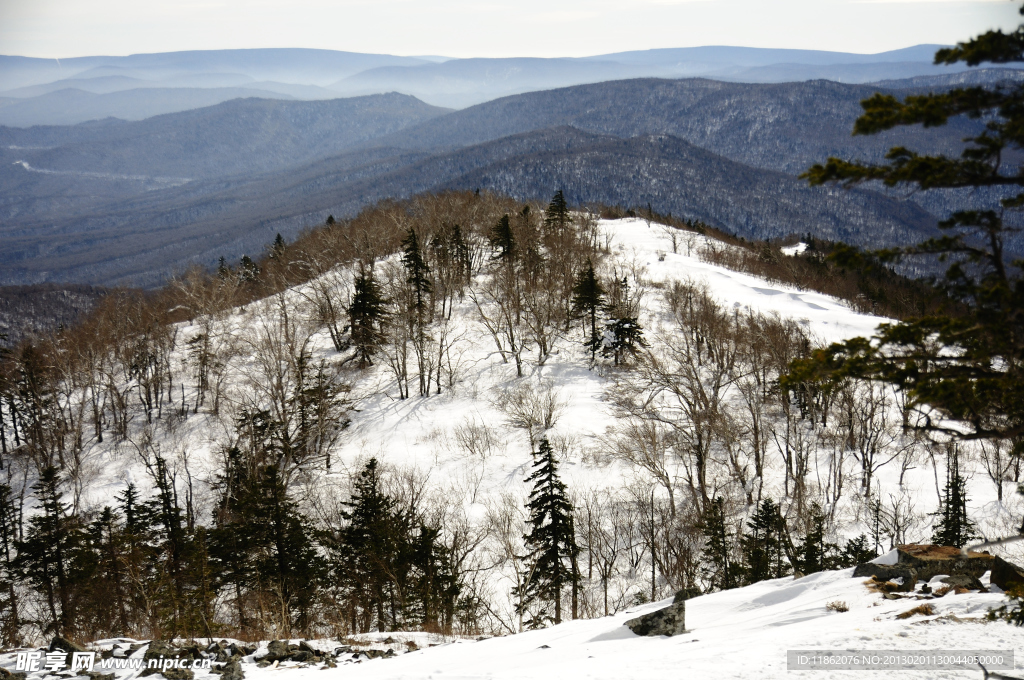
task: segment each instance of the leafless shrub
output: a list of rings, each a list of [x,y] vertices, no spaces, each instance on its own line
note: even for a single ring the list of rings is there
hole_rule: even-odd
[[[492,455],[501,443],[493,429],[484,422],[478,422],[475,417],[470,417],[465,423],[454,428],[454,437],[457,444],[471,456],[485,460]]]
[[[510,388],[500,391],[493,400],[494,406],[505,413],[507,421],[512,427],[526,431],[532,448],[540,438],[541,433],[554,427],[568,403],[553,383],[545,381],[536,386],[529,382],[521,382]]]
[[[832,611],[841,613],[849,611],[849,607],[845,601],[834,600],[836,601],[831,601],[826,604],[826,611]]]

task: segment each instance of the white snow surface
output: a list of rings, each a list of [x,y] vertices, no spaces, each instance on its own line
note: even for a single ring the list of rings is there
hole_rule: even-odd
[[[669,605],[671,599],[600,619],[570,622],[551,628],[477,642],[461,641],[383,661],[345,668],[345,677],[401,680],[449,678],[519,680],[542,678],[640,680],[690,678],[792,678],[786,663],[786,649],[883,649],[892,650],[957,649],[1024,650],[1024,631],[1002,623],[985,623],[985,611],[1003,600],[1000,594],[949,595],[931,601],[936,615],[897,620],[894,616],[922,604],[915,599],[886,600],[867,589],[862,579],[853,579],[851,570],[818,573],[797,580],[781,579],[695,598],[686,602],[686,623],[689,633],[673,637],[637,637],[624,624],[628,619]],[[980,677],[980,671],[900,671],[900,678],[951,678]],[[805,677],[824,678],[855,677],[855,672],[811,672]],[[827,603],[840,600],[850,606],[847,613],[826,610]],[[259,680],[271,677],[266,671],[251,676]]]
[[[786,651],[791,649],[892,650],[1015,650],[1019,657],[1024,647],[1024,630],[1004,623],[985,621],[986,611],[1004,601],[1001,593],[969,593],[925,600],[935,608],[932,615],[914,615],[901,621],[895,617],[926,602],[913,595],[892,601],[867,588],[864,579],[852,578],[852,569],[817,573],[798,579],[778,579],[691,599],[686,602],[687,633],[671,637],[637,637],[624,625],[627,620],[671,604],[666,600],[601,618],[568,622],[542,630],[483,640],[452,639],[434,647],[426,646],[441,639],[422,633],[380,633],[366,636],[368,641],[392,637],[400,643],[413,638],[424,648],[392,658],[348,662],[340,656],[338,669],[289,663],[260,668],[250,661],[242,664],[247,680],[322,680],[334,678],[377,680],[456,679],[465,680],[538,680],[543,678],[629,680],[758,678],[764,680],[795,677],[787,668]],[[899,671],[900,678],[982,678],[979,670],[914,671]],[[851,671],[813,671],[799,676],[825,679],[866,677]],[[14,668],[15,654],[1,654],[0,667]],[[842,601],[850,609],[845,612],[830,611],[827,604]],[[197,670],[197,680],[213,680],[219,676]],[[133,673],[118,670],[116,680],[131,680]],[[329,649],[336,645],[316,640],[315,648]],[[29,680],[45,677],[34,673]]]

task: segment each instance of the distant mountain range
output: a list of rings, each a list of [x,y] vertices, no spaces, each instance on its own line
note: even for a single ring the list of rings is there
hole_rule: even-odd
[[[981,130],[980,121],[956,120],[948,126],[860,138],[849,134],[863,99],[879,88],[823,81],[775,84],[747,84],[698,79],[632,79],[555,89],[506,97],[458,111],[443,110],[402,94],[375,95],[327,101],[237,100],[134,122],[107,120],[71,126],[0,127],[0,284],[58,282],[155,285],[191,262],[205,265],[258,252],[279,232],[288,238],[331,215],[345,217],[376,201],[446,188],[493,189],[524,199],[546,199],[560,187],[575,204],[652,205],[656,210],[699,219],[749,238],[773,238],[795,233],[873,245],[905,243],[933,230],[938,217],[979,195],[940,194],[901,201],[880,191],[809,187],[795,175],[830,155],[878,160],[897,140],[919,150],[958,153],[963,137]],[[927,80],[889,83],[897,96],[929,87]]]
[[[870,55],[823,51],[724,47],[678,48],[616,53],[579,58],[448,59],[443,57],[410,57],[303,49],[269,49],[202,51],[131,55],[122,57],[96,56],[61,60],[0,56],[0,126],[63,125],[110,117],[131,120],[207,106],[240,97],[251,96],[279,99],[322,99],[393,92],[411,95],[435,106],[462,108],[507,95],[582,84],[646,77],[673,78],[705,77],[734,82],[767,83],[823,79],[851,83],[962,73],[963,66],[935,66],[932,62],[937,45],[923,45]]]

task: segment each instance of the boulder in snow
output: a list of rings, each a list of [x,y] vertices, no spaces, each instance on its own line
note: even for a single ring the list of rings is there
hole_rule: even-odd
[[[1024,569],[997,556],[993,558],[990,577],[990,582],[1005,591],[1015,588],[1024,588]]]
[[[656,611],[627,621],[625,625],[631,629],[636,635],[645,636],[673,636],[687,632],[685,628],[685,598],[682,593],[678,593],[670,606]]]
[[[898,592],[909,592],[913,590],[918,579],[918,574],[914,569],[899,565],[876,564],[869,562],[857,566],[853,573],[854,578],[872,577],[877,581],[884,583],[890,581],[896,583]]]

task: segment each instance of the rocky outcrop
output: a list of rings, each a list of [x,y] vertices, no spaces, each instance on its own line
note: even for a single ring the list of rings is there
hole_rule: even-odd
[[[897,586],[893,589],[897,592],[909,592],[913,590],[917,582],[918,578],[916,570],[898,565],[884,565],[874,564],[870,562],[856,566],[853,576],[857,578],[870,577],[880,583],[891,582]]]
[[[898,566],[914,569],[918,579],[927,582],[936,576],[943,575],[952,576],[965,575],[979,578],[986,572],[992,569],[994,558],[991,554],[974,552],[963,554],[960,549],[950,546],[941,546],[925,544],[910,544],[897,547]]]
[[[687,632],[685,628],[685,598],[681,593],[676,595],[672,604],[665,608],[627,621],[625,625],[631,629],[636,635],[645,636],[673,636]]]
[[[870,562],[859,565],[855,568],[853,576],[859,578],[870,577],[879,583],[890,583],[889,590],[912,592],[917,581],[929,582],[937,576],[946,576],[945,582],[959,588],[978,589],[983,587],[979,580],[982,575],[991,570],[990,582],[1005,590],[1015,587],[1024,587],[1024,569],[986,552],[974,552],[964,553],[956,547],[924,544],[909,544],[896,547],[896,564],[877,564]]]
[[[1005,591],[1016,589],[1024,589],[1024,569],[999,557],[994,557],[991,571],[990,582]]]

